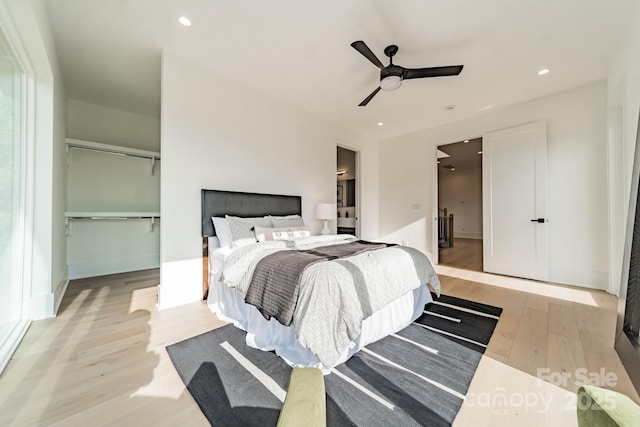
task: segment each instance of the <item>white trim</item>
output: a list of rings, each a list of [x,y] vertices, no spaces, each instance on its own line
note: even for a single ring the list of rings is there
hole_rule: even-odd
[[[17,208],[21,213],[14,232],[19,236],[14,249],[18,255],[11,283],[19,287],[21,295],[17,303],[20,307],[19,319],[10,333],[4,338],[0,337],[0,373],[3,371],[31,323],[30,306],[30,296],[32,285],[34,213],[35,175],[35,146],[36,84],[33,66],[24,45],[23,35],[20,30],[20,15],[16,19],[16,7],[0,1],[0,30],[13,54],[15,60],[23,73],[22,80],[21,124],[20,171],[20,199]],[[17,14],[21,15],[19,7]]]
[[[23,338],[32,322],[25,319],[18,322],[5,340],[0,343],[0,372],[1,374],[9,362],[13,354]]]
[[[607,111],[607,153],[608,201],[609,257],[609,273],[607,291],[612,294],[620,297],[621,278],[625,240],[625,207],[630,195],[626,194],[624,182],[624,166],[623,155],[625,143],[626,113],[625,108],[627,104],[625,99],[626,93],[626,75],[623,75],[617,85],[609,99]]]
[[[337,165],[337,147],[342,148],[351,151],[355,153],[355,157],[354,161],[356,170],[355,175],[355,205],[355,232],[357,237],[361,237],[361,229],[360,225],[362,221],[360,217],[361,209],[361,202],[360,198],[361,192],[361,167],[360,163],[361,153],[359,148],[356,148],[343,143],[341,140],[336,140],[336,161],[334,166]]]
[[[559,283],[593,289],[604,290],[608,290],[609,280],[609,273],[600,271],[578,270],[569,268],[554,266],[549,266],[549,282]]]
[[[53,311],[53,316],[56,316],[65,293],[70,281],[69,282],[68,275],[68,267],[67,272],[64,279],[60,281],[58,286],[56,288],[53,299],[54,300]]]
[[[32,295],[29,299],[29,303],[30,305],[29,310],[31,319],[38,320],[50,318],[54,317],[54,293],[47,293],[46,294]]]

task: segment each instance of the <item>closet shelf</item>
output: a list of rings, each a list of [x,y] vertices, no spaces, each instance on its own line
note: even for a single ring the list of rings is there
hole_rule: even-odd
[[[160,212],[65,212],[65,218],[90,219],[144,219],[153,217],[154,218],[160,218]]]
[[[68,147],[72,147],[88,149],[98,151],[102,151],[117,154],[129,155],[139,157],[160,159],[160,152],[149,151],[107,144],[99,143],[97,142],[66,138],[66,143]]]
[[[152,233],[154,224],[156,219],[160,219],[160,212],[66,212],[64,213],[67,236],[72,236],[72,225],[71,227],[72,220],[139,220],[141,219],[148,220],[148,226],[147,231]]]
[[[70,168],[72,163],[70,149],[75,148],[85,150],[95,151],[118,155],[130,156],[149,159],[149,174],[153,175],[153,172],[156,160],[160,160],[161,156],[160,152],[151,151],[99,143],[97,142],[66,138],[67,152],[67,163]]]

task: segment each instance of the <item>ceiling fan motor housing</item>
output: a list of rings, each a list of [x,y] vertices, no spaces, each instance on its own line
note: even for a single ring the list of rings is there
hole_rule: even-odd
[[[392,64],[380,70],[380,88],[383,90],[394,90],[400,87],[402,83],[403,75],[403,68]]]

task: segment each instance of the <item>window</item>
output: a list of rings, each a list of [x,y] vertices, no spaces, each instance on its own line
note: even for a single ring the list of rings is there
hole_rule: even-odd
[[[23,123],[25,75],[6,39],[0,32],[0,243],[0,372],[8,359],[8,355],[16,345],[16,331],[26,315],[23,309],[23,287],[22,273],[23,269],[24,211],[24,179],[23,168],[24,154]]]

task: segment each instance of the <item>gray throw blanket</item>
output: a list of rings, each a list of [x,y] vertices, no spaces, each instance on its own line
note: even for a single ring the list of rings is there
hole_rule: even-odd
[[[298,298],[302,274],[306,268],[318,262],[327,261],[353,256],[368,251],[385,248],[394,244],[370,242],[359,240],[351,243],[325,246],[309,250],[284,250],[266,256],[262,259],[257,264],[245,297],[245,303],[256,306],[263,316],[268,320],[273,317],[286,326],[291,325]]]

